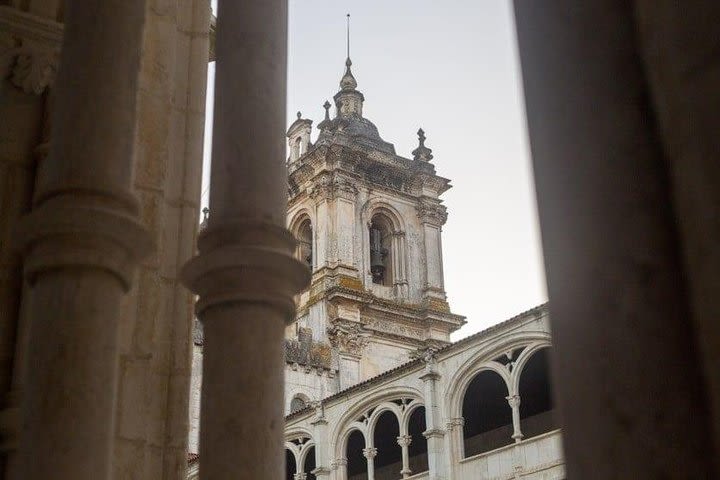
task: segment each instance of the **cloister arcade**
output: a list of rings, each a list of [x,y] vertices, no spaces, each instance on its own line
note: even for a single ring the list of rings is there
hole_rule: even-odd
[[[528,331],[482,333],[411,361],[393,371],[339,393],[300,412],[291,413],[287,418],[286,453],[288,458],[286,478],[296,480],[312,478],[317,445],[324,445],[331,480],[384,480],[437,478],[432,472],[446,471],[444,478],[470,478],[482,474],[522,471],[527,474],[521,478],[564,478],[559,428],[554,416],[554,406],[550,392],[548,358],[550,346],[541,308],[510,321],[508,327]],[[495,467],[484,465],[492,457],[505,458]],[[328,422],[322,430],[313,427],[320,421]]]

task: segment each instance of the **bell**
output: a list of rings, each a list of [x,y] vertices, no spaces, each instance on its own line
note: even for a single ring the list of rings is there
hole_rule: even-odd
[[[386,250],[382,248],[382,234],[380,230],[376,229],[371,229],[371,238],[370,261],[371,273],[373,277],[373,281],[376,283],[382,282],[384,275],[386,269],[384,259],[386,255]]]

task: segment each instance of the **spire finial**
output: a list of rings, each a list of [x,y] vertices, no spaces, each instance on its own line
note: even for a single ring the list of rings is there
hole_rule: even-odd
[[[209,214],[210,211],[208,207],[206,207],[202,209],[203,217],[203,221],[207,221]]]
[[[347,57],[349,61],[350,55],[350,15],[349,13],[346,15],[347,19]]]
[[[424,130],[421,127],[417,132],[419,140],[419,146],[412,152],[414,160],[420,160],[428,162],[433,159],[432,150],[425,146],[425,142],[426,138]]]
[[[323,105],[323,106],[325,110],[325,120],[329,120],[329,110],[331,106],[330,102],[327,99]]]

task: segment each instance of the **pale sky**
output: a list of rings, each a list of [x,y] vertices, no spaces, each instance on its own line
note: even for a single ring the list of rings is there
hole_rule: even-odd
[[[417,129],[424,128],[438,174],[451,179],[453,188],[442,196],[450,214],[443,231],[445,285],[452,311],[467,317],[468,324],[453,336],[453,341],[488,327],[546,301],[546,295],[527,139],[511,1],[505,0],[290,0],[288,88],[288,126],[299,110],[316,125],[324,116],[323,102],[337,93],[346,55],[345,14],[351,13],[351,57],[358,88],[365,96],[363,115],[375,123],[384,139],[394,144],[398,154],[409,158],[417,144]],[[209,68],[203,207],[207,202],[214,63]]]

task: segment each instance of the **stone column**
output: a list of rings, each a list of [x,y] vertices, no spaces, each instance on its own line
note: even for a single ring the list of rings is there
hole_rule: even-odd
[[[316,468],[310,473],[314,474],[316,478],[326,479],[330,476],[330,472],[328,432],[328,422],[324,414],[324,408],[321,402],[317,401],[315,406],[316,416],[311,422],[313,429],[313,436],[315,443],[315,459]]]
[[[287,194],[284,144],[286,89],[287,0],[250,1],[222,0],[218,4],[216,51],[217,55],[212,166],[208,225],[198,239],[199,254],[184,267],[183,278],[190,289],[199,295],[197,313],[204,326],[203,388],[201,402],[200,452],[203,478],[279,478],[283,476],[283,354],[284,327],[294,316],[294,295],[309,283],[309,269],[292,257],[295,241],[285,227]]]
[[[683,5],[683,12],[692,12],[698,27],[664,32],[649,28],[646,39],[668,42],[666,46],[655,46],[642,58],[638,7],[652,18],[667,19],[670,26],[686,22],[674,2],[561,1],[549,3],[515,0],[515,9],[530,139],[547,276],[554,347],[552,352],[553,386],[563,432],[568,478],[596,479],[617,478],[716,478],[708,404],[693,316],[687,296],[693,292],[679,250],[677,209],[668,186],[668,155],[662,149],[661,138],[670,131],[657,128],[658,114],[668,112],[651,103],[646,63],[659,60],[668,49],[678,52],[684,63],[689,57],[686,49],[698,56],[682,71],[683,86],[670,93],[673,100],[712,91],[714,97],[698,96],[695,105],[705,105],[717,119],[717,88],[710,79],[717,76],[717,46],[717,10],[715,1]],[[683,150],[701,137],[717,142],[717,122],[685,112],[673,112],[684,126],[694,125],[683,140]],[[707,217],[696,225],[717,244],[717,231]],[[717,171],[717,154],[704,154],[702,166]],[[705,38],[708,48],[699,48],[695,41]]]
[[[521,429],[520,404],[520,395],[511,395],[506,398],[512,410],[513,429],[513,433],[512,437],[516,443],[520,443],[523,438],[523,435]]]
[[[367,461],[367,470],[368,480],[375,480],[374,473],[374,459],[377,454],[377,448],[373,447],[367,447],[362,450],[363,455]]]
[[[446,478],[446,473],[444,443],[445,432],[442,428],[440,422],[440,410],[439,401],[437,393],[437,381],[441,378],[437,370],[436,360],[432,351],[429,351],[425,358],[425,373],[419,378],[424,382],[424,387],[426,422],[427,429],[423,434],[427,440],[428,454],[429,480],[437,480]]]
[[[348,459],[344,457],[336,459],[333,463],[333,468],[337,469],[337,480],[347,480],[347,469]]]
[[[446,422],[446,428],[447,434],[445,443],[446,453],[444,457],[447,463],[450,478],[454,478],[457,474],[456,469],[457,462],[465,457],[464,450],[464,440],[463,435],[464,417],[455,417]]]
[[[409,466],[409,446],[412,441],[412,437],[408,434],[397,436],[397,442],[400,447],[401,445],[402,459],[402,468],[401,472],[402,478],[408,478],[412,472]]]
[[[69,478],[78,479],[101,479],[110,477],[117,371],[117,341],[119,306],[123,295],[133,284],[133,270],[140,257],[152,250],[150,238],[137,219],[138,205],[131,193],[132,165],[137,90],[145,1],[103,2],[80,0],[66,3],[63,49],[57,82],[50,152],[39,174],[33,211],[21,221],[18,236],[24,255],[25,274],[30,288],[28,303],[29,338],[23,392],[18,460],[19,479]]]

